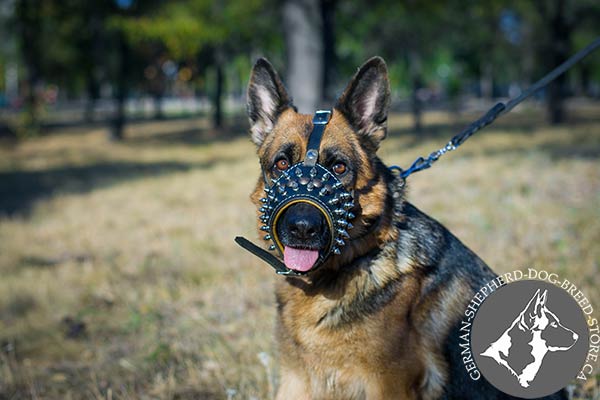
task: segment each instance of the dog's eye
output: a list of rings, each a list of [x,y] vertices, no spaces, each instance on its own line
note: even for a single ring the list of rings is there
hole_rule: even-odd
[[[275,164],[275,166],[279,171],[283,171],[288,169],[289,167],[289,162],[284,158],[280,158],[282,159],[277,160]]]
[[[332,171],[337,175],[341,175],[345,173],[347,169],[346,164],[345,164],[342,162],[338,162],[333,166]]]

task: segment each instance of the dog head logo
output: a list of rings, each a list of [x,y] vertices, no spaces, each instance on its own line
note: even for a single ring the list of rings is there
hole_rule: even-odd
[[[520,386],[527,388],[536,377],[543,364],[544,358],[550,353],[568,351],[576,344],[579,335],[561,323],[557,315],[547,308],[548,290],[538,289],[522,311],[496,341],[492,343],[480,356],[491,357],[500,365],[508,369],[516,378]],[[521,366],[511,357],[511,353],[522,351],[527,348],[531,357],[529,362]]]
[[[313,148],[313,135],[318,121],[310,115],[298,114],[278,74],[265,59],[258,60],[253,69],[248,88],[247,107],[251,128],[251,137],[258,149],[262,173],[251,197],[259,210],[259,229],[269,251],[283,258],[286,270],[278,273],[297,275],[313,273],[316,269],[329,270],[337,268],[373,246],[373,240],[386,241],[393,240],[389,220],[381,217],[392,202],[388,188],[394,177],[376,155],[376,150],[386,134],[386,125],[390,94],[386,65],[381,58],[376,57],[368,61],[360,68],[338,100],[324,127],[314,154],[319,162],[307,169],[309,155]],[[286,196],[285,206],[277,206],[278,197]]]

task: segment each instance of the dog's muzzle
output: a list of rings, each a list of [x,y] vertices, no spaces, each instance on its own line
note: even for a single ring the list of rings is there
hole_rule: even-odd
[[[295,204],[306,203],[314,207],[322,213],[328,226],[330,235],[327,245],[319,251],[319,256],[310,271],[315,271],[329,256],[341,254],[341,249],[349,237],[348,230],[352,228],[351,220],[355,217],[351,211],[354,207],[353,194],[348,191],[337,177],[318,162],[318,158],[321,139],[325,128],[331,116],[331,111],[317,111],[313,118],[313,130],[310,135],[304,160],[283,171],[279,177],[272,180],[270,186],[265,176],[265,197],[260,199],[262,203],[260,210],[261,214],[259,218],[262,223],[261,230],[265,232],[264,240],[272,241],[269,250],[278,252],[283,257],[285,247],[278,233],[278,226],[285,211]],[[236,237],[235,241],[244,248],[270,264],[278,274],[289,275],[305,275],[308,271],[298,271],[289,268],[276,257],[242,237]]]

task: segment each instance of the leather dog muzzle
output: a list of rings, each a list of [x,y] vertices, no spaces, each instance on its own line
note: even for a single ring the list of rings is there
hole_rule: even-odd
[[[263,223],[261,230],[267,232],[263,239],[272,243],[268,249],[272,251],[277,250],[282,257],[285,248],[277,232],[278,222],[285,211],[294,204],[301,203],[306,203],[315,207],[323,214],[328,225],[330,235],[327,246],[319,252],[319,258],[309,272],[296,271],[288,268],[276,257],[242,237],[236,237],[235,241],[244,248],[256,255],[273,266],[278,274],[289,275],[303,275],[318,268],[329,256],[341,254],[341,249],[349,237],[348,230],[352,228],[351,220],[355,217],[351,210],[354,206],[353,196],[335,175],[318,162],[319,149],[323,132],[331,116],[331,111],[317,111],[313,118],[313,130],[310,135],[304,160],[283,171],[279,177],[271,180],[270,186],[265,178],[265,197],[260,199],[261,203],[259,220]]]

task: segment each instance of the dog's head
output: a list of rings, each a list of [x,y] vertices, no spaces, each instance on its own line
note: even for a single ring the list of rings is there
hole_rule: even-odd
[[[520,326],[524,329],[541,332],[541,336],[547,346],[549,351],[565,351],[570,349],[578,340],[578,334],[573,331],[562,324],[556,315],[547,308],[547,289],[543,292],[538,289],[521,315]]]
[[[380,142],[386,137],[386,125],[390,96],[389,84],[385,62],[380,58],[372,58],[359,69],[338,100],[323,133],[318,152],[318,164],[328,171],[347,193],[352,193],[353,201],[347,205],[353,218],[347,231],[333,225],[331,219],[318,205],[300,201],[286,207],[281,213],[273,233],[277,238],[277,246],[271,246],[272,250],[281,254],[287,267],[307,274],[337,242],[344,244],[336,249],[336,255],[329,257],[322,265],[338,266],[368,251],[379,242],[389,240],[392,199],[389,185],[393,178],[389,172],[376,155]],[[259,209],[265,201],[264,190],[283,175],[291,173],[290,167],[303,161],[307,152],[308,140],[313,130],[312,115],[298,114],[279,76],[268,61],[261,59],[256,62],[252,72],[247,93],[247,110],[250,121],[252,141],[257,145],[262,171],[252,198]],[[267,227],[259,224],[262,235]],[[339,231],[344,238],[336,236]],[[269,234],[267,240],[273,240]]]

